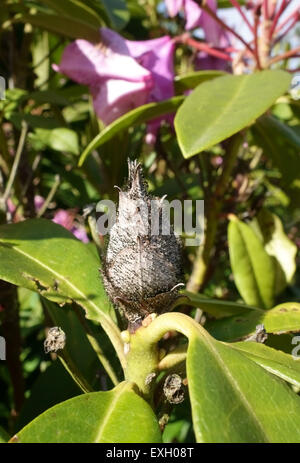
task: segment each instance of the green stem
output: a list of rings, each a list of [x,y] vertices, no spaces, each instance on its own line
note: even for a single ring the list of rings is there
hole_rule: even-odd
[[[84,393],[93,392],[95,391],[92,387],[85,379],[80,373],[75,364],[72,360],[71,358],[65,350],[62,350],[57,353],[58,356],[63,365],[73,379]]]
[[[54,182],[48,195],[44,203],[37,213],[37,218],[39,218],[43,216],[43,215],[46,211],[56,192],[59,186],[60,182],[60,177],[59,175],[55,175]]]
[[[108,375],[115,386],[119,384],[119,381],[113,368],[109,361],[106,357],[93,334],[87,323],[85,318],[74,304],[75,312],[86,333],[89,342],[97,355],[100,362],[103,366]]]
[[[223,206],[225,192],[226,192],[232,171],[239,153],[243,139],[242,135],[239,133],[232,137],[230,145],[224,159],[224,165],[222,173],[217,183],[214,194],[207,209],[206,224],[206,230],[204,244],[198,248],[195,263],[189,280],[187,284],[187,290],[194,292],[198,292],[204,284],[208,269],[209,263],[217,232],[219,223],[219,216]]]
[[[14,160],[9,179],[3,196],[1,199],[2,204],[5,205],[11,191],[12,186],[15,179],[16,174],[20,161],[23,150],[25,144],[28,127],[26,123],[22,120],[22,127],[19,141]]]
[[[160,361],[158,365],[158,369],[159,371],[170,370],[170,369],[178,366],[184,362],[185,362],[186,358],[187,349],[187,345],[181,345],[168,354]]]
[[[202,335],[208,336],[205,330],[191,318],[183,313],[165,313],[158,317],[147,327],[141,327],[131,336],[130,345],[130,350],[127,357],[127,367],[125,373],[126,379],[135,383],[146,400],[152,403],[155,382],[153,381],[149,384],[146,380],[150,373],[158,373],[160,364],[159,357],[159,353],[157,345],[158,341],[168,332],[173,330],[179,332],[189,338],[200,333]]]

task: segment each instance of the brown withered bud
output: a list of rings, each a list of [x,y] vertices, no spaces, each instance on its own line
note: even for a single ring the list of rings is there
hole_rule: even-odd
[[[182,379],[181,378],[178,374],[171,374],[166,377],[163,388],[163,391],[165,396],[168,402],[172,404],[178,404],[182,402],[183,402],[185,394],[184,392]]]
[[[156,198],[148,194],[147,185],[143,177],[141,165],[134,161],[129,161],[129,176],[127,188],[119,191],[119,202],[117,218],[111,229],[102,271],[105,288],[110,298],[117,307],[122,310],[129,323],[128,330],[133,333],[150,313],[161,313],[171,310],[172,306],[178,295],[178,288],[182,283],[182,247],[180,238],[175,235],[171,226],[167,235],[164,223],[167,219],[163,211],[164,206],[163,198]]]
[[[51,353],[59,351],[64,349],[66,340],[66,336],[63,330],[59,327],[53,327],[48,330],[47,336],[44,342],[44,347],[45,353]]]

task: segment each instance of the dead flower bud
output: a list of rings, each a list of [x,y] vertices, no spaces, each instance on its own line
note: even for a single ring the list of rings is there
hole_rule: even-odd
[[[165,396],[168,402],[172,404],[178,404],[184,401],[184,394],[183,383],[181,377],[177,374],[171,374],[166,377],[163,388],[163,391]]]
[[[163,200],[149,195],[140,164],[129,161],[129,177],[127,189],[119,191],[119,201],[117,219],[110,231],[106,254],[103,264],[102,274],[106,290],[113,303],[123,312],[129,323],[128,328],[130,332],[134,332],[148,315],[154,312],[158,314],[171,310],[172,306],[178,295],[178,288],[182,280],[182,249],[181,240],[175,235],[171,225],[169,234],[163,234],[165,216]],[[154,224],[157,233],[151,233]]]
[[[66,336],[63,330],[59,327],[53,327],[49,329],[46,340],[44,342],[44,349],[46,354],[49,353],[56,352],[64,349],[66,340]]]

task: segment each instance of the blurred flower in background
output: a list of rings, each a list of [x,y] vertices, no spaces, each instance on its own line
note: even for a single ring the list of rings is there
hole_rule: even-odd
[[[58,209],[55,213],[54,217],[53,217],[52,221],[62,226],[71,232],[76,238],[85,243],[89,242],[89,240],[86,232],[84,226],[83,226],[75,221],[76,216],[78,211],[75,209],[63,210],[65,209]]]
[[[88,85],[92,94],[95,111],[99,118],[107,125],[127,112],[145,103],[162,101],[173,96],[173,80],[174,76],[173,61],[175,42],[168,36],[164,36],[157,39],[142,41],[131,41],[123,39],[119,34],[107,28],[100,28],[101,43],[96,45],[84,40],[76,40],[65,48],[60,65],[55,65],[53,69],[66,75],[80,84]],[[154,121],[151,129],[152,133],[159,126],[161,119]]]
[[[144,67],[151,72],[154,82],[154,86],[148,97],[148,102],[157,102],[169,99],[174,95],[174,61],[175,41],[168,36],[164,36],[156,39],[143,41],[125,41],[128,47],[132,56]],[[173,124],[173,115],[168,115],[157,118],[147,124],[147,131],[146,142],[150,144],[155,142],[157,132],[163,120]]]
[[[204,11],[203,11],[195,1],[191,0],[165,0],[166,6],[170,17],[174,17],[181,11],[183,11],[186,20],[185,29],[189,30],[193,29],[197,27],[202,27],[205,32],[213,31],[215,25],[215,21]],[[215,12],[217,8],[217,4],[216,0],[207,0],[207,6]]]
[[[153,78],[150,72],[139,64],[135,59],[131,57],[126,41],[117,33],[107,28],[101,28],[101,43],[96,45],[81,39],[74,41],[65,48],[60,65],[54,65],[54,70],[58,71],[66,75],[78,83],[89,86],[90,91],[93,97],[95,112],[104,123],[108,124],[130,110],[138,106],[146,103],[148,96],[154,85]]]
[[[89,240],[84,226],[77,221],[76,217],[78,213],[78,209],[57,209],[54,214],[52,221],[62,226],[71,232],[76,238],[85,243],[89,242]],[[17,213],[17,206],[13,203],[10,197],[7,202],[7,205],[10,213],[13,217],[13,222],[15,223],[23,220],[22,216]],[[44,206],[45,200],[42,196],[38,195],[34,195],[34,203],[36,214]]]

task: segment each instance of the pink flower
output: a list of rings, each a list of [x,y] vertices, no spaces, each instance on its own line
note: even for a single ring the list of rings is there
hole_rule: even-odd
[[[151,71],[154,82],[154,86],[148,98],[148,102],[159,102],[171,98],[174,94],[174,58],[175,42],[168,36],[163,36],[163,37],[151,40],[143,41],[126,41],[131,54],[142,66]],[[146,142],[151,144],[155,142],[157,132],[163,120],[167,120],[172,126],[173,120],[173,115],[167,115],[155,119],[148,124],[147,131]]]
[[[174,41],[168,36],[164,36],[156,39],[143,41],[125,41],[132,57],[136,59],[139,64],[149,71],[150,71],[154,82],[154,86],[148,98],[148,102],[154,101],[156,102],[171,98],[174,93],[173,85],[174,73],[173,57],[175,45]]]
[[[101,28],[101,44],[96,45],[84,40],[77,40],[66,47],[64,51],[60,65],[54,65],[54,69],[66,75],[78,83],[89,86],[93,99],[95,111],[105,124],[108,124],[123,114],[136,107],[146,103],[150,92],[153,88],[154,84],[151,72],[139,65],[137,61],[131,56],[125,40],[117,33],[107,28]]]
[[[213,19],[204,11],[203,11],[195,1],[191,0],[165,0],[166,6],[170,17],[174,17],[183,9],[186,21],[185,29],[188,30],[193,29],[197,27],[201,27],[208,30],[211,27]],[[212,11],[216,11],[216,0],[207,0],[207,4]]]
[[[158,102],[174,96],[173,82],[174,76],[173,59],[175,43],[168,35],[156,39],[143,41],[132,41],[123,39],[119,34],[106,28],[100,28],[101,38],[106,44],[96,45],[84,40],[77,40],[66,47],[59,66],[54,66],[55,70],[63,73],[77,82],[89,86],[93,99],[95,111],[105,124],[108,124],[130,110],[149,102]],[[157,131],[162,119],[161,118],[151,122],[153,134]]]
[[[35,211],[38,212],[41,208],[43,205],[45,201],[45,200],[42,196],[38,195],[35,195],[34,198],[34,203]]]
[[[89,240],[84,227],[79,224],[75,222],[74,223],[77,210],[73,209],[66,210],[60,209],[56,211],[52,221],[62,226],[71,232],[72,232],[75,237],[85,243],[89,242]]]

